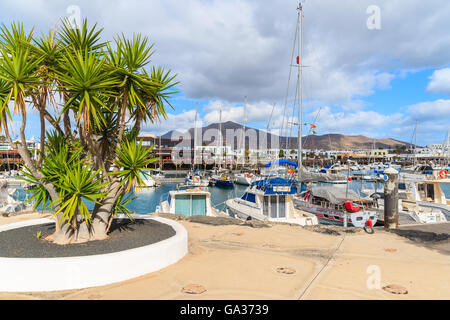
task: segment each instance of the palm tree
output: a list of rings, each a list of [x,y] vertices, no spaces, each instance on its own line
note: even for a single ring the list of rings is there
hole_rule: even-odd
[[[142,122],[155,121],[166,117],[165,109],[173,92],[171,88],[176,85],[173,74],[159,67],[148,68],[153,46],[146,37],[135,35],[130,40],[121,35],[115,39],[115,49],[100,40],[102,30],[95,25],[90,29],[85,19],[80,29],[72,29],[69,22],[64,20],[58,32],[53,30],[37,39],[31,33],[25,33],[21,24],[12,24],[10,29],[3,25],[0,30],[0,112],[1,128],[12,147],[17,148],[25,163],[26,180],[34,184],[32,198],[35,204],[54,209],[56,221],[56,232],[48,239],[61,244],[106,239],[113,216],[119,212],[129,213],[125,205],[135,199],[128,193],[139,190],[149,164],[157,160],[152,155],[152,148],[146,149],[136,142]],[[39,112],[41,121],[41,146],[38,159],[33,160],[26,144],[27,106],[36,108]],[[14,112],[22,116],[20,135],[20,144],[14,146],[8,126],[12,118],[9,102],[14,102]],[[95,204],[91,211],[85,205],[85,200]],[[45,130],[46,119],[53,130]]]

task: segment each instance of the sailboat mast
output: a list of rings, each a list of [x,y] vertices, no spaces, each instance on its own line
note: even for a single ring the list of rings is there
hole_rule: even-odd
[[[197,130],[198,112],[198,105],[196,105],[196,113],[194,127],[194,151],[193,156],[194,154],[193,165],[193,170],[197,169],[196,168],[197,160],[196,148],[197,144],[197,138],[198,140],[197,134]]]
[[[303,166],[302,165],[302,25],[303,11],[301,1],[298,8],[299,14],[298,21],[299,25],[298,26],[299,30],[298,55],[299,58],[298,63],[298,83],[299,103],[298,126],[298,179],[301,183]]]
[[[246,141],[246,114],[247,100],[247,96],[245,96],[244,113],[244,117],[243,122],[244,120],[243,131],[243,146],[242,144],[243,152],[243,158],[242,169],[244,169],[245,165],[245,161]]]
[[[221,170],[221,166],[223,157],[223,148],[222,131],[222,109],[220,109],[219,118],[219,143],[220,141],[219,150],[219,170]]]
[[[415,138],[414,145],[414,165],[416,165],[417,159],[416,155],[417,143],[417,132],[418,120],[416,120],[415,133],[415,135],[414,140]]]

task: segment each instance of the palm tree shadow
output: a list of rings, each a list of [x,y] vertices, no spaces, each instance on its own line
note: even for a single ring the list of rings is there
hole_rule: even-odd
[[[137,219],[133,221],[128,219],[122,219],[118,220],[114,220],[112,224],[110,229],[109,234],[111,234],[115,232],[121,233],[127,231],[134,231],[136,230],[136,226],[141,226],[145,224],[145,221],[141,220],[142,219]]]

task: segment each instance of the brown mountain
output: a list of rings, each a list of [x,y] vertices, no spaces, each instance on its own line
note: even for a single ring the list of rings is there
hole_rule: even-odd
[[[377,139],[369,138],[362,135],[354,136],[350,136],[339,134],[327,134],[322,136],[314,135],[307,136],[302,139],[304,149],[325,150],[342,150],[365,149],[379,148],[380,149],[395,149],[395,147],[408,147],[412,145],[409,143],[389,138]],[[247,127],[248,130],[254,130],[256,134],[258,146],[260,145],[260,138],[263,138],[265,133],[268,148],[270,148],[272,139],[280,139],[279,145],[283,148],[292,149],[297,149],[297,137],[282,137],[257,129]],[[222,133],[225,143],[233,141],[227,141],[227,137],[230,133],[242,128],[242,125],[230,121],[222,123]],[[214,123],[202,128],[203,137],[211,136],[211,132],[219,129],[219,123]],[[175,132],[177,137],[182,133],[176,131],[172,131],[161,136],[164,138],[170,138]],[[185,134],[189,134],[184,139],[194,138],[194,128],[190,128]],[[206,145],[217,143],[213,137],[202,140]],[[232,140],[234,137],[234,145],[238,146],[238,136],[231,136]],[[246,146],[249,147],[249,138],[250,134],[247,131]]]

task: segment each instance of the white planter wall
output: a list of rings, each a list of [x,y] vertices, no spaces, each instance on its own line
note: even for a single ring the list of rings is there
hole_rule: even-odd
[[[185,256],[188,250],[188,237],[186,229],[175,221],[158,217],[142,215],[135,215],[135,219],[151,219],[169,225],[175,230],[176,234],[170,238],[157,243],[142,247],[114,253],[79,257],[55,258],[0,258],[0,292],[42,292],[78,289],[105,285],[127,280],[157,271],[177,262]],[[0,232],[27,226],[52,223],[52,219],[41,219],[17,223],[0,227]]]

